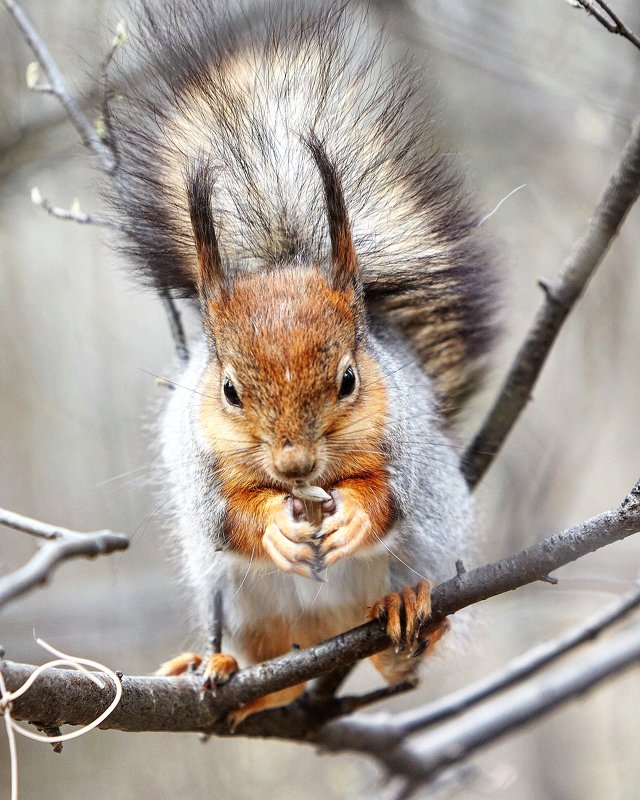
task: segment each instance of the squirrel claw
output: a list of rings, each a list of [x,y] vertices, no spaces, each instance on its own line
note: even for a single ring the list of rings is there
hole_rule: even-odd
[[[200,691],[200,699],[201,701],[209,690],[214,698],[216,696],[218,687],[226,683],[239,668],[236,659],[232,656],[219,653],[214,653],[209,658],[202,679]]]
[[[421,580],[415,588],[406,588],[401,591],[388,594],[374,604],[369,613],[369,618],[378,620],[382,622],[397,654],[402,650],[408,649],[410,655],[420,655],[425,651],[429,643],[425,638],[420,636],[420,630],[422,626],[429,618],[431,611],[431,603],[430,599],[432,584],[426,580]]]

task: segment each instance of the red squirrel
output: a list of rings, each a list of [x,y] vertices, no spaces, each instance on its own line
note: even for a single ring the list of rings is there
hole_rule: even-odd
[[[173,512],[172,531],[188,590],[205,629],[210,599],[215,592],[222,599],[225,631],[237,651],[253,663],[313,644],[375,617],[381,619],[394,646],[372,658],[375,666],[390,683],[412,676],[423,652],[431,648],[446,626],[423,632],[430,613],[430,583],[452,575],[456,559],[474,554],[475,538],[469,495],[450,436],[452,416],[474,387],[495,332],[495,277],[490,253],[450,158],[439,151],[421,100],[422,77],[407,58],[394,61],[370,11],[361,13],[354,3],[217,3],[212,0],[168,0],[136,6],[138,32],[130,38],[128,67],[141,77],[112,93],[107,133],[118,157],[114,198],[134,261],[157,289],[196,299],[202,327],[190,361],[176,383],[160,425],[167,498]],[[234,656],[209,652],[202,683],[215,689],[238,669]],[[260,709],[289,702],[303,690],[302,685],[258,699],[234,713],[235,722]],[[165,664],[167,675],[184,670],[191,654]]]

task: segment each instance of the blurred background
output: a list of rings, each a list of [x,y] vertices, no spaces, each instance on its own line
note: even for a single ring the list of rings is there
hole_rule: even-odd
[[[174,582],[162,512],[152,481],[153,427],[164,392],[154,377],[171,373],[175,353],[160,302],[134,284],[103,230],[52,219],[29,202],[34,185],[53,204],[68,207],[77,196],[84,211],[101,211],[96,189],[100,180],[55,100],[26,90],[24,69],[33,58],[4,8],[0,16],[0,503],[18,512],[83,531],[108,527],[131,535],[130,551],[103,559],[62,565],[49,585],[8,606],[1,616],[0,639],[12,660],[40,663],[46,657],[33,642],[32,631],[66,651],[97,659],[130,674],[147,673],[191,642],[185,620],[188,602]],[[564,0],[427,0],[378,2],[370,12],[385,19],[399,49],[411,48],[424,67],[445,140],[458,155],[484,213],[524,183],[485,223],[497,242],[505,284],[505,334],[495,356],[487,388],[469,410],[460,434],[462,442],[474,430],[541,299],[537,278],[552,278],[593,210],[640,106],[640,52]],[[635,209],[565,328],[520,423],[478,493],[478,516],[486,535],[485,561],[514,552],[553,532],[617,504],[638,477],[640,445],[638,343],[640,339],[640,208]],[[353,798],[394,796],[371,761],[353,756],[320,756],[308,747],[269,742],[212,739],[205,746],[193,735],[94,733],[66,745],[61,757],[35,742],[19,740],[22,797],[168,798],[220,793],[230,800],[258,797]],[[475,757],[473,773],[450,795],[458,798],[636,800],[640,778],[640,686],[636,670]],[[640,536],[585,558],[559,573],[560,585],[539,584],[482,604],[475,644],[445,665],[432,664],[419,691],[396,700],[396,707],[416,705],[485,675],[535,643],[560,632],[627,592],[638,573]],[[73,89],[94,114],[95,76],[122,13],[108,0],[24,0]],[[0,528],[0,571],[9,571],[27,560],[35,546],[27,536]],[[640,7],[635,0],[611,0],[614,8],[631,29],[640,30]],[[9,796],[7,742],[0,736],[0,797]],[[351,688],[371,686],[377,679],[365,665],[351,679]]]

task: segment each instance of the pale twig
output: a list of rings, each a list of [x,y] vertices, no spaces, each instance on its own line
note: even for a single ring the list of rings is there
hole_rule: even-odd
[[[476,486],[491,464],[530,397],[534,385],[563,323],[583,292],[589,280],[602,260],[610,244],[617,234],[628,212],[640,194],[640,120],[637,120],[606,189],[583,235],[574,245],[557,278],[552,284],[542,283],[544,294],[543,302],[509,371],[494,403],[481,428],[463,456],[463,470],[470,486]]]
[[[0,509],[0,524],[47,540],[29,561],[19,569],[0,578],[0,607],[38,585],[46,582],[56,565],[61,561],[77,557],[92,557],[125,549],[129,543],[128,538],[123,534],[105,530],[88,533],[81,533],[58,527],[29,518],[4,509]]]
[[[575,7],[580,7],[593,17],[610,32],[621,36],[631,42],[636,47],[640,50],[640,38],[630,30],[604,0],[571,0],[571,4]]]
[[[80,209],[79,203],[76,200],[69,209],[64,208],[52,205],[47,199],[43,197],[38,189],[34,187],[31,192],[31,199],[33,203],[41,208],[54,218],[72,221],[82,224],[96,225],[117,230],[123,230],[123,226],[114,219],[93,214],[87,214]]]
[[[84,145],[99,158],[102,170],[112,178],[117,171],[118,159],[111,131],[107,86],[108,70],[116,50],[127,39],[122,23],[118,24],[114,38],[101,67],[102,95],[102,123],[106,140],[104,141],[69,92],[61,72],[43,40],[17,0],[2,0],[14,18],[26,41],[35,55],[38,63],[49,79],[50,84],[38,84],[36,72],[28,70],[26,78],[30,89],[55,95],[60,102],[80,136]],[[184,364],[188,361],[189,353],[180,314],[173,299],[167,290],[160,293],[178,357]],[[121,225],[110,219],[45,205],[45,201],[39,204],[53,216],[89,224],[93,223],[121,230]]]
[[[70,120],[80,136],[84,145],[98,157],[104,171],[110,175],[114,173],[115,163],[111,150],[100,138],[93,125],[80,109],[75,100],[70,93],[62,75],[48,48],[23,9],[15,0],[3,0],[4,4],[15,20],[25,40],[31,49],[50,82],[50,86],[45,88],[55,95],[64,108]]]
[[[117,169],[120,161],[113,134],[111,120],[111,112],[109,102],[111,96],[112,90],[109,84],[109,70],[111,63],[118,48],[124,44],[127,38],[124,24],[121,20],[116,27],[116,33],[113,39],[110,47],[101,65],[100,78],[102,98],[101,106],[102,112],[102,123],[104,127],[103,137],[110,148],[115,161],[115,168]]]
[[[379,623],[373,621],[307,649],[292,651],[283,656],[241,670],[219,689],[216,697],[199,703],[197,678],[138,678],[127,686],[131,692],[124,706],[129,712],[126,716],[114,715],[109,725],[124,730],[167,730],[228,734],[230,730],[223,718],[226,712],[265,694],[292,686],[340,669],[389,646],[389,640]],[[551,571],[603,546],[624,538],[640,530],[640,481],[620,506],[553,536],[518,554],[494,563],[462,573],[436,587],[432,593],[433,620],[437,620],[474,603],[540,579]],[[237,732],[244,735],[279,736],[285,730],[300,738],[308,737],[320,723],[340,713],[339,700],[329,699],[324,710],[322,704],[310,703],[311,712],[304,706],[304,699],[283,711],[275,710],[251,716],[238,725]],[[83,724],[91,713],[90,697],[72,699],[65,687],[60,687],[60,708],[48,703],[51,719],[76,724]],[[31,704],[16,708],[22,718],[37,718],[45,723],[50,720],[42,715],[37,696],[31,695]],[[21,665],[12,665],[4,677],[23,674]]]

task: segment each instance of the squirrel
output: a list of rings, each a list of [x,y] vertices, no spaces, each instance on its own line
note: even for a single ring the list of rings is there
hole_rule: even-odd
[[[118,159],[113,199],[126,234],[125,246],[142,276],[160,291],[197,300],[202,332],[159,423],[166,485],[183,574],[205,631],[212,595],[222,600],[225,633],[253,664],[313,644],[376,617],[384,624],[393,646],[371,660],[389,683],[413,678],[421,656],[446,630],[446,622],[424,632],[430,611],[430,585],[451,575],[456,560],[474,553],[476,542],[469,495],[451,433],[455,414],[477,384],[496,329],[496,283],[492,255],[450,157],[440,152],[423,99],[422,77],[409,58],[396,59],[371,14],[350,2],[219,3],[214,0],[140,0],[135,13],[139,31],[128,39],[130,78],[109,88],[107,137]],[[239,668],[234,656],[209,652],[202,685],[214,690]],[[286,704],[304,689],[299,686],[258,699],[235,712],[235,721],[266,707]],[[164,665],[164,674],[179,674],[195,656],[186,653]]]

